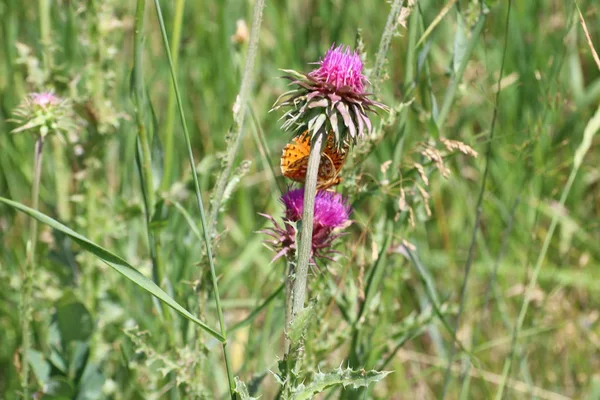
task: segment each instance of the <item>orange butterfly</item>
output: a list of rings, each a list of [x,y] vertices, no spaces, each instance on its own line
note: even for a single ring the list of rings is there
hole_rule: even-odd
[[[280,167],[283,175],[288,178],[294,181],[303,183],[305,180],[310,150],[310,144],[311,136],[306,131],[284,147],[282,154]],[[343,146],[340,150],[335,146],[334,137],[330,133],[325,147],[321,156],[317,181],[317,189],[327,189],[335,185],[339,184],[341,180],[338,176],[347,156],[348,146]]]

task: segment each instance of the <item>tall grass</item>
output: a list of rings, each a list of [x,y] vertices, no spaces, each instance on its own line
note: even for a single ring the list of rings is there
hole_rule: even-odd
[[[309,398],[319,390],[322,398],[535,398],[548,399],[600,397],[597,289],[600,236],[597,133],[600,74],[593,55],[600,42],[598,7],[593,1],[564,2],[370,1],[247,2],[239,0],[196,2],[38,1],[33,8],[18,0],[6,0],[0,7],[0,289],[0,398],[165,398]],[[268,112],[275,100],[288,89],[279,77],[281,68],[309,71],[333,42],[358,46],[375,96],[391,108],[390,114],[373,118],[374,134],[352,150],[337,190],[352,201],[352,224],[338,240],[336,261],[306,268],[305,290],[309,312],[287,325],[284,260],[275,262],[258,232],[270,223],[258,213],[282,217],[280,195],[289,183],[279,176],[279,154],[291,137],[281,131],[278,112]],[[48,89],[73,101],[78,129],[43,149],[53,153],[35,168],[35,136],[14,133],[13,110],[28,93]],[[289,341],[296,344],[297,364],[282,363]],[[241,18],[249,29],[234,36]],[[296,315],[306,304],[297,297]]]

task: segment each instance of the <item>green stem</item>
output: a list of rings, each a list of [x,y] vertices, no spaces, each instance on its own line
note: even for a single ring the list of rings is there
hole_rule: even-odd
[[[68,175],[68,170],[65,164],[65,155],[63,143],[56,135],[51,138],[53,150],[54,171],[55,177],[55,185],[58,215],[61,220],[66,222],[70,220],[69,194],[70,188],[70,178]]]
[[[42,46],[42,57],[43,65],[47,73],[49,73],[50,63],[50,56],[48,50],[48,46],[50,42],[50,0],[39,0],[38,3],[40,21],[40,35],[41,39],[40,42]]]
[[[287,330],[291,321],[292,317],[293,287],[294,278],[295,270],[295,260],[289,258],[284,278],[285,292],[285,322],[284,329]],[[284,334],[284,347],[286,354],[289,352],[290,344],[288,337]]]
[[[147,186],[147,198],[150,209],[150,213],[153,208],[155,197],[152,188],[153,182],[150,146],[147,132],[144,120],[145,102],[143,76],[143,36],[144,22],[145,0],[138,0],[137,5],[135,23],[134,54],[134,88],[136,120],[141,148],[142,156],[141,162],[142,166],[142,173]]]
[[[235,386],[231,364],[227,344],[227,333],[222,310],[215,270],[214,260],[210,243],[210,235],[206,219],[204,207],[199,184],[197,171],[192,149],[190,137],[186,122],[175,70],[163,18],[159,0],[154,0],[156,10],[164,46],[169,63],[172,81],[184,134],[190,167],[192,171],[192,175],[197,203],[203,228],[203,236],[210,268],[211,272],[211,276],[220,327],[220,333],[224,339],[222,345],[231,398],[235,400]],[[265,1],[260,1],[256,4],[263,3]]]
[[[536,262],[531,279],[525,292],[523,302],[513,331],[510,355],[505,360],[502,378],[495,399],[500,400],[504,398],[504,390],[509,377],[513,361],[516,353],[517,341],[521,331],[533,294],[537,285],[537,281],[555,230],[561,217],[561,213],[556,212],[553,217]],[[575,153],[573,167],[561,194],[558,209],[563,209],[573,183],[584,158],[591,146],[593,138],[600,129],[600,108],[599,106],[594,115],[590,120],[585,128],[583,138]]]
[[[444,124],[454,100],[458,87],[461,81],[472,53],[485,25],[486,15],[486,11],[482,10],[479,15],[478,19],[475,26],[472,30],[470,38],[467,47],[459,65],[458,68],[452,78],[445,95],[441,109],[435,121],[438,127],[441,128]]]
[[[246,326],[252,322],[259,314],[263,309],[270,305],[270,304],[284,289],[286,285],[282,284],[266,299],[264,301],[261,305],[257,307],[243,320],[235,324],[235,325],[228,329],[228,332],[231,333],[241,328]],[[247,303],[252,300],[243,299],[242,302]]]
[[[509,0],[508,8],[505,25],[505,37],[501,67],[497,83],[497,89],[494,108],[488,140],[488,146],[486,152],[484,172],[483,174],[475,212],[475,219],[465,265],[459,300],[459,306],[454,327],[454,336],[460,328],[461,317],[464,309],[469,279],[482,212],[482,207],[487,181],[494,140],[494,135],[501,90],[501,84],[507,51],[508,37],[508,32],[512,0]],[[454,345],[451,345],[447,368],[445,372],[442,399],[444,399],[449,387],[451,376],[451,371],[454,359],[455,351]],[[461,67],[467,63],[462,61],[459,71],[458,78],[455,78],[448,91],[449,92],[456,90],[457,83],[462,77],[465,68]],[[464,59],[470,58],[470,53],[474,46],[475,41],[472,36],[467,54]],[[447,113],[446,111],[444,114],[440,113],[438,120],[438,126],[441,126]],[[480,16],[480,22],[477,29],[481,30],[485,19],[483,12]],[[449,106],[443,107],[442,110],[449,110]],[[444,105],[451,103],[445,101]],[[454,97],[454,91],[451,96]]]
[[[388,51],[399,20],[398,17],[402,8],[403,0],[395,0],[391,8],[381,39],[375,61],[375,64],[373,74],[373,82],[376,89],[382,75],[385,62]]]
[[[95,233],[96,227],[96,214],[97,206],[96,202],[97,198],[97,189],[94,183],[94,179],[88,179],[86,183],[87,187],[87,199],[85,211],[87,222],[87,235],[89,239],[95,242],[97,238]],[[85,278],[87,287],[88,305],[89,309],[94,310],[96,309],[96,294],[98,293],[97,286],[97,276],[98,272],[96,268],[90,268],[90,273],[86,274]],[[87,266],[92,267],[95,261],[95,256],[90,252],[86,252]],[[95,171],[88,171],[88,175],[90,172],[94,173]]]
[[[174,150],[174,132],[175,110],[176,101],[175,94],[173,87],[171,85],[169,92],[165,130],[165,144],[164,173],[161,188],[164,191],[168,190],[172,178]],[[173,64],[175,71],[178,67],[179,51],[182,27],[183,15],[185,0],[177,0],[175,7],[175,13],[173,22],[172,41],[173,46],[172,50]]]
[[[33,279],[36,268],[36,261],[35,256],[38,232],[38,222],[35,218],[30,220],[30,236],[26,249],[27,255],[26,264],[24,269],[22,282],[23,286],[21,303],[22,309],[22,344],[21,361],[22,365],[21,376],[21,384],[24,399],[29,399],[29,389],[28,384],[29,370],[29,366],[27,358],[31,346],[30,337],[32,314],[32,293]],[[41,177],[41,172],[44,140],[42,136],[39,136],[36,142],[34,160],[34,172],[32,188],[32,208],[37,210],[39,203],[39,189]]]
[[[306,175],[304,191],[303,210],[301,223],[300,236],[298,247],[298,254],[294,284],[293,289],[293,297],[291,323],[295,319],[296,315],[304,308],[309,264],[311,258],[314,209],[318,171],[321,157],[321,150],[324,139],[325,133],[321,132],[316,135],[311,146]]]
[[[236,104],[234,112],[234,123],[232,129],[232,141],[228,148],[225,160],[225,165],[219,177],[215,186],[209,219],[209,233],[214,233],[215,228],[219,211],[235,159],[240,145],[243,132],[243,126],[250,90],[252,85],[254,65],[257,51],[263,11],[265,0],[257,0],[254,6],[253,21],[249,41],[248,51],[243,74],[239,93],[236,100]]]
[[[145,0],[138,0],[136,9],[134,43],[134,65],[133,69],[135,106],[136,120],[139,138],[142,190],[145,196],[147,232],[153,267],[153,279],[157,286],[161,286],[164,276],[164,268],[162,260],[159,235],[152,231],[151,222],[156,202],[151,156],[150,139],[145,123],[145,109],[146,101],[143,78],[143,41]],[[174,345],[174,335],[169,312],[163,313],[165,325],[170,342]],[[162,311],[160,303],[156,302],[157,310]]]
[[[91,41],[94,45],[92,47],[92,58],[95,65],[92,78],[93,86],[93,91],[92,95],[94,107],[101,107],[104,95],[104,86],[105,78],[103,68],[104,56],[105,52],[104,45],[104,38],[100,31],[100,19],[99,0],[90,0],[89,5],[92,17],[89,29]]]
[[[313,138],[310,151],[305,181],[302,218],[298,223],[298,232],[296,236],[297,246],[297,261],[294,268],[292,292],[286,296],[288,300],[291,296],[291,313],[289,317],[286,303],[286,329],[293,324],[296,317],[304,308],[306,296],[309,264],[312,254],[312,241],[314,210],[318,172],[321,156],[321,150],[326,132],[320,131]],[[288,373],[292,370],[295,361],[301,358],[303,350],[303,339],[301,338],[296,342],[285,341],[286,352],[284,358]],[[293,376],[288,376],[284,385],[276,398],[289,395],[290,388],[296,384]],[[288,280],[292,279],[292,274],[289,274]]]

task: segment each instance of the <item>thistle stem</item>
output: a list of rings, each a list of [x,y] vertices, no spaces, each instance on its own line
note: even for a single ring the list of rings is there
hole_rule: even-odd
[[[21,361],[22,365],[21,376],[21,385],[23,392],[23,398],[28,400],[29,396],[28,378],[29,372],[29,365],[27,359],[27,355],[31,348],[30,336],[32,313],[32,295],[33,277],[35,273],[36,265],[36,261],[35,256],[38,232],[38,221],[33,217],[30,221],[30,237],[26,247],[27,257],[22,280],[23,284],[21,304],[22,308],[22,344]],[[39,189],[41,177],[42,157],[44,139],[40,135],[36,142],[34,160],[34,172],[32,188],[32,208],[37,211],[39,203]]]
[[[311,146],[306,175],[304,191],[303,208],[300,233],[300,238],[298,248],[298,256],[293,291],[292,314],[290,324],[294,320],[297,314],[304,308],[309,262],[311,257],[314,209],[318,172],[321,156],[321,150],[325,134],[321,132],[316,135]]]
[[[285,322],[284,329],[287,330],[291,321],[292,315],[292,307],[293,295],[292,286],[294,281],[293,278],[295,271],[295,260],[289,258],[284,278],[285,290]],[[284,337],[284,347],[286,355],[289,352],[290,344],[289,340],[285,334]]]

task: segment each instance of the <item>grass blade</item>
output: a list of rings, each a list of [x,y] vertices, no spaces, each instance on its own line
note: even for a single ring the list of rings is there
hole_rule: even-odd
[[[247,325],[265,308],[282,292],[284,288],[284,284],[281,284],[264,302],[255,309],[243,320],[239,322],[233,326],[229,329],[228,328],[228,333],[233,332]]]
[[[522,305],[513,332],[511,351],[504,364],[501,384],[500,384],[495,398],[498,400],[502,399],[504,395],[504,389],[509,378],[511,368],[515,357],[517,341],[532,298],[542,266],[552,238],[560,217],[558,211],[552,219],[551,223],[536,262],[532,277],[527,287]],[[585,128],[582,140],[574,155],[573,167],[563,190],[559,203],[559,208],[563,208],[576,176],[585,156],[591,147],[593,138],[600,129],[600,105],[595,114],[589,121]]]
[[[172,298],[153,282],[142,274],[125,260],[93,242],[52,218],[44,214],[15,201],[0,197],[0,203],[3,203],[17,210],[27,214],[40,222],[67,235],[76,242],[84,249],[90,252],[99,258],[108,265],[150,294],[154,296],[183,316],[200,327],[212,336],[221,342],[226,340],[217,332],[195,317]]]

